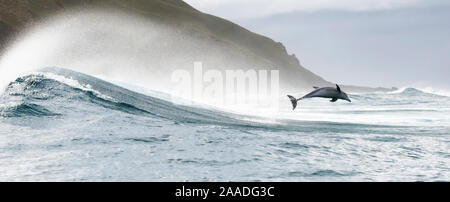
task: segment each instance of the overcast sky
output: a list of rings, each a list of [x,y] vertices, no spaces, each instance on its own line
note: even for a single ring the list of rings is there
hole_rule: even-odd
[[[228,19],[250,30],[261,34],[283,43],[291,54],[295,53],[303,66],[332,82],[348,84],[391,87],[392,86],[433,87],[450,89],[450,0],[293,0],[185,0],[201,11]]]

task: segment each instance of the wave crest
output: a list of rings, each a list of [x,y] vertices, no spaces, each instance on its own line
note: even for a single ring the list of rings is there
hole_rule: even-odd
[[[430,87],[420,88],[407,87],[403,87],[396,91],[390,92],[387,94],[426,94],[436,96],[450,97],[450,92],[448,92],[444,90],[438,90]]]

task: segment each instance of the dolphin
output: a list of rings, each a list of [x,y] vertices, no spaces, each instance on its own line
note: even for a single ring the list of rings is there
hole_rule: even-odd
[[[336,88],[330,87],[318,88],[320,87],[313,87],[315,90],[301,98],[297,99],[291,95],[287,95],[291,101],[293,106],[294,111],[297,106],[297,102],[300,100],[308,98],[320,97],[321,98],[331,98],[330,102],[335,102],[339,99],[346,100],[351,103],[351,101],[348,96],[345,92],[341,91],[340,87],[336,84]]]

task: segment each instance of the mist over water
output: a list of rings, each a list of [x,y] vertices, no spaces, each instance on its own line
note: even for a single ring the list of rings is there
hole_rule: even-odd
[[[143,20],[137,17],[123,14],[113,14],[100,11],[78,12],[74,11],[73,13],[66,13],[56,16],[24,33],[3,56],[0,64],[3,82],[8,82],[19,74],[38,68],[49,67],[63,67],[90,74],[107,76],[113,78],[131,81],[156,88],[158,83],[154,79],[168,66],[159,64],[151,57],[157,54],[168,54],[166,49],[161,47],[166,43],[170,43],[173,34],[169,32],[167,27]],[[158,41],[164,36],[164,42]]]
[[[418,89],[409,87],[390,93],[349,94],[352,103],[342,102],[331,103],[325,99],[301,100],[295,112],[285,96],[280,97],[280,109],[275,113],[268,114],[245,111],[236,111],[207,106],[178,105],[171,102],[169,84],[171,72],[180,68],[191,69],[194,61],[203,61],[206,68],[240,67],[254,62],[241,55],[225,52],[226,48],[216,44],[205,43],[201,36],[192,36],[170,26],[143,20],[136,16],[89,11],[68,13],[55,17],[23,34],[0,59],[0,79],[3,89],[0,98],[0,181],[269,181],[448,181],[450,177],[450,97],[444,92],[437,93],[435,89]]]
[[[50,18],[21,34],[0,59],[1,85],[4,86],[21,74],[38,68],[49,67],[62,67],[84,73],[134,84],[150,89],[166,92],[170,92],[173,85],[171,81],[171,74],[178,69],[193,70],[194,62],[203,62],[204,69],[224,69],[265,67],[264,63],[257,60],[246,54],[239,52],[230,52],[230,45],[216,40],[211,40],[211,36],[195,27],[189,28],[179,28],[176,24],[168,25],[156,20],[152,20],[114,10],[94,9],[96,10],[68,11]]]

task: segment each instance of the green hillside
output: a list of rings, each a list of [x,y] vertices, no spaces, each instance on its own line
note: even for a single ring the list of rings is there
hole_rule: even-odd
[[[15,34],[19,33],[25,28],[31,26],[40,20],[62,11],[78,7],[86,8],[107,7],[118,9],[178,27],[192,34],[201,33],[202,36],[207,36],[208,40],[216,40],[227,44],[227,47],[232,47],[230,51],[236,50],[280,69],[281,79],[292,82],[292,91],[295,87],[315,85],[320,86],[333,85],[304,68],[300,64],[296,57],[287,53],[285,47],[269,38],[254,33],[240,26],[226,20],[207,14],[201,12],[195,9],[181,0],[0,0],[0,51],[6,47],[9,40],[14,38]]]

